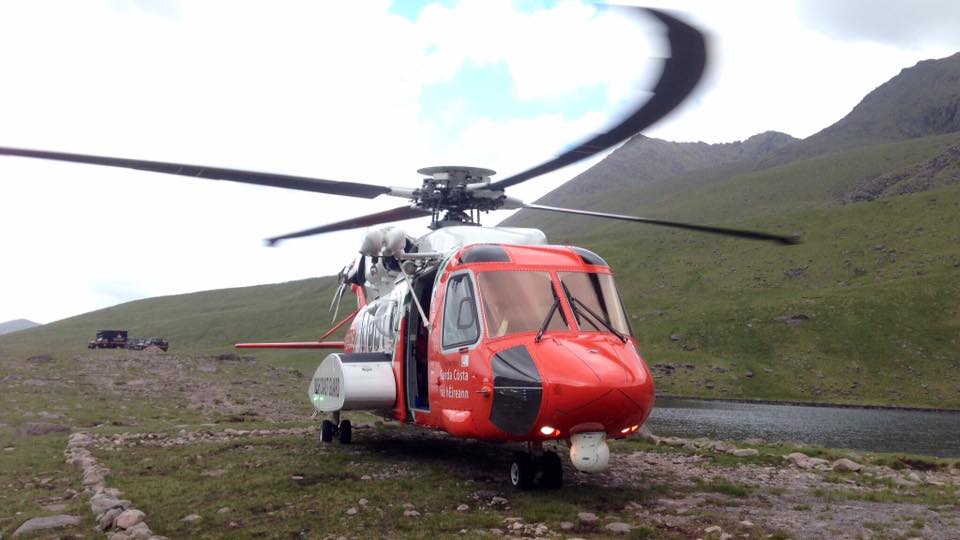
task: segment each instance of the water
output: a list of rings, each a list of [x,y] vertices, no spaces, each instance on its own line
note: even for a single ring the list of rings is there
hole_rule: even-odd
[[[675,436],[687,438],[735,439],[758,438],[768,441],[787,441],[875,452],[896,452],[960,458],[960,412],[943,412],[758,404],[686,399],[658,398],[653,412],[647,424],[652,432],[660,436]]]

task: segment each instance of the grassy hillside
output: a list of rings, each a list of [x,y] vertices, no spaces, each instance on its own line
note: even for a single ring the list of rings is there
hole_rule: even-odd
[[[131,302],[0,337],[0,358],[46,354],[67,356],[86,350],[86,343],[93,338],[97,329],[118,328],[129,330],[131,337],[164,336],[171,342],[171,352],[206,353],[231,352],[233,343],[244,341],[275,341],[316,339],[330,326],[331,316],[327,309],[334,290],[335,278],[327,277],[278,284],[210,291],[148,299]],[[350,309],[349,298],[344,300],[342,312]],[[283,355],[280,351],[270,354]]]
[[[706,396],[907,405],[960,408],[960,186],[955,185],[919,193],[844,205],[839,196],[863,179],[925,160],[960,140],[960,135],[953,134],[852,150],[677,191],[662,186],[661,194],[637,213],[803,235],[803,245],[783,247],[669,230],[588,219],[542,220],[553,241],[584,245],[605,257],[615,270],[649,364],[659,364],[658,388],[663,392]],[[595,207],[625,213],[634,193],[595,201]]]

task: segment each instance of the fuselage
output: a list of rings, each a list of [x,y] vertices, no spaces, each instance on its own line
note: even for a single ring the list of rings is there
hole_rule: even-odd
[[[383,353],[391,358],[398,389],[395,407],[385,413],[396,419],[446,431],[456,436],[492,440],[542,441],[567,438],[578,433],[605,433],[608,438],[621,438],[635,431],[648,417],[655,397],[652,376],[641,357],[609,268],[601,258],[586,250],[566,246],[475,243],[453,249],[434,271],[417,277],[412,289],[400,277],[386,294],[362,306],[344,340],[346,353]],[[413,295],[417,294],[429,322],[419,317]],[[356,287],[362,305],[368,293]]]

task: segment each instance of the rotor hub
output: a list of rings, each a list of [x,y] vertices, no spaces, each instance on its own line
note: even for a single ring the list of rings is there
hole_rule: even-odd
[[[482,188],[490,183],[490,177],[497,173],[490,169],[466,166],[434,166],[420,169],[416,172],[426,176],[421,187],[413,193],[413,202],[423,209],[433,211],[434,217],[431,228],[439,228],[452,225],[461,225],[478,224],[479,212],[494,210],[502,206],[505,195],[493,196]],[[440,218],[440,212],[445,212],[444,216]]]

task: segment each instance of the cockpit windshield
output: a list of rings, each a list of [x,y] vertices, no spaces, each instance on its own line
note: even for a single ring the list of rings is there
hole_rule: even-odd
[[[577,272],[559,272],[559,276],[565,290],[568,295],[581,331],[608,331],[607,325],[620,335],[625,336],[631,335],[631,330],[612,276],[608,274]],[[587,308],[578,310],[578,306]],[[598,315],[603,320],[597,320]]]
[[[557,295],[548,272],[520,271],[491,271],[477,273],[477,279],[481,293],[489,338],[494,338],[522,332],[538,332],[545,323],[547,330],[566,330],[568,327],[562,310],[558,309],[553,313]],[[549,322],[544,323],[549,316]]]

